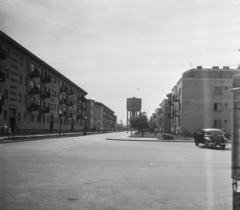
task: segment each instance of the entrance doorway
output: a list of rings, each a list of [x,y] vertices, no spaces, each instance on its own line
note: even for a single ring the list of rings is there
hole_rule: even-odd
[[[53,130],[53,123],[54,125],[53,115],[51,115],[50,118],[50,132],[54,131]]]
[[[15,131],[16,125],[16,117],[10,117],[10,125],[12,133],[16,132]]]
[[[71,126],[71,131],[75,130],[74,129],[74,123],[72,123]]]

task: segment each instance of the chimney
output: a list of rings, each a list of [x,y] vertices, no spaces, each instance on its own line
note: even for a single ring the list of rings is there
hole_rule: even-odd
[[[212,69],[219,69],[219,67],[217,66],[213,66]]]
[[[197,66],[197,69],[202,69],[202,66]]]

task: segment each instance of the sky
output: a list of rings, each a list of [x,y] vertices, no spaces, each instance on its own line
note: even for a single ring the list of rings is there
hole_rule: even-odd
[[[198,66],[208,67],[217,66],[224,66],[237,67],[240,63],[239,51],[240,45],[240,27],[240,0],[234,0],[0,0],[0,29],[5,33],[34,54],[71,80],[88,93],[86,99],[93,99],[104,104],[117,114],[118,123],[121,119],[125,125],[127,115],[125,99],[135,97],[142,99],[142,110],[150,116],[158,107],[181,77],[182,73]]]

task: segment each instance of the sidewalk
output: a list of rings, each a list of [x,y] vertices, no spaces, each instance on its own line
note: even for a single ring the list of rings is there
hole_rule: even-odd
[[[19,135],[15,134],[11,135],[10,134],[8,139],[8,136],[0,136],[0,144],[3,143],[8,143],[21,141],[25,141],[41,139],[48,138],[53,138],[70,137],[79,136],[83,136],[83,132],[76,132],[72,133],[61,133],[60,137],[58,133],[39,134],[29,134],[23,135],[25,134]],[[95,132],[87,132],[86,131],[87,135],[100,134],[104,134],[104,132],[99,132],[101,133]]]
[[[180,139],[166,140],[155,138],[139,137],[130,137],[131,135],[130,131],[129,133],[125,133],[119,136],[115,136],[110,138],[106,138],[106,140],[110,140],[123,141],[141,141],[158,142],[180,142],[193,143],[194,141],[194,139],[189,137],[190,138],[184,139]]]

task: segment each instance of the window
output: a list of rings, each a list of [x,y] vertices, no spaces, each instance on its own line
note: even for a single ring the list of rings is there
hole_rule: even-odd
[[[26,60],[26,65],[27,69],[28,67],[29,63],[28,65],[28,60]]]
[[[31,115],[31,122],[34,122],[34,115]]]
[[[221,120],[214,120],[214,127],[217,128],[221,128]]]
[[[22,84],[22,77],[23,76],[19,75],[19,83]]]
[[[47,117],[47,123],[49,123],[49,117]]]
[[[45,116],[43,116],[43,123],[45,123]]]
[[[8,90],[5,89],[4,94],[4,98],[7,99],[8,99]]]
[[[7,111],[4,111],[3,114],[3,120],[7,120]]]
[[[25,78],[25,86],[29,85],[28,84],[28,78]]]
[[[24,103],[27,103],[27,96],[25,94],[24,99]]]
[[[6,48],[7,52],[7,57],[11,56],[10,55],[10,51],[8,47]]]
[[[214,111],[221,111],[221,103],[214,103]]]
[[[222,95],[222,87],[214,87],[214,95]]]
[[[22,121],[21,120],[21,113],[18,113],[18,122]]]
[[[21,94],[19,94],[18,102],[22,102]]]
[[[39,122],[40,124],[41,120],[41,116],[39,115],[37,115],[37,122]]]
[[[31,72],[33,72],[35,68],[34,64],[31,64],[30,68],[31,70]]]
[[[30,88],[33,88],[34,86],[34,81],[30,81]]]
[[[24,122],[28,121],[27,120],[26,113],[24,113]]]
[[[9,70],[6,66],[5,71],[5,77],[8,78],[9,78]]]
[[[20,62],[21,66],[23,62],[23,59],[21,55],[20,57]]]
[[[40,68],[38,69],[39,71],[40,77],[42,73],[42,70]]]

